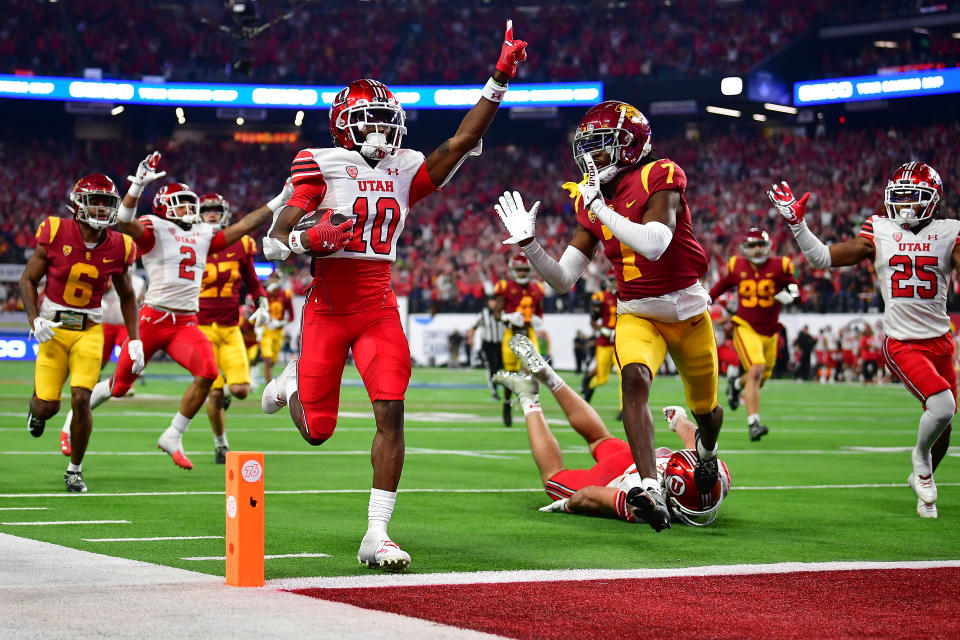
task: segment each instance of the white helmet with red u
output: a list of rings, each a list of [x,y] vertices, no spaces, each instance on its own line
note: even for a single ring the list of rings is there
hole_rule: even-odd
[[[905,226],[913,226],[925,219],[933,217],[939,207],[943,194],[943,185],[939,174],[929,165],[919,162],[908,162],[900,166],[889,180],[884,192],[884,202],[888,217]]]
[[[89,174],[78,181],[71,190],[67,207],[74,215],[77,220],[97,230],[104,229],[116,223],[121,199],[115,184],[108,176],[101,174]]]
[[[525,285],[530,281],[531,266],[525,254],[519,254],[512,257],[509,264],[509,268],[510,274],[514,281],[521,285]]]
[[[610,160],[602,166],[598,165],[598,177],[601,183],[609,182],[623,169],[633,166],[649,153],[652,147],[651,139],[652,131],[648,120],[639,110],[627,103],[618,101],[605,101],[591,108],[584,116],[577,127],[572,144],[575,161],[583,173],[587,174],[587,168],[583,158],[584,154],[606,151]]]
[[[372,160],[381,160],[400,149],[403,135],[407,132],[405,125],[405,114],[398,100],[386,85],[373,79],[360,79],[352,82],[336,95],[329,111],[329,125],[334,145],[350,150],[357,150],[365,157]]]
[[[719,506],[730,490],[731,480],[728,468],[723,461],[718,460],[718,480],[709,494],[702,495],[698,492],[694,478],[694,472],[697,462],[697,453],[693,450],[685,449],[673,453],[668,460],[664,473],[664,482],[668,508],[674,518],[690,526],[707,526],[716,519]]]
[[[199,201],[197,194],[190,189],[186,184],[173,182],[159,189],[154,197],[153,204],[154,215],[164,218],[173,222],[189,225],[199,221],[198,209]]]

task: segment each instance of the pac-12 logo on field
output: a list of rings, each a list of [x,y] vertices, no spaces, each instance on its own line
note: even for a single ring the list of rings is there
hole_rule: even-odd
[[[682,478],[675,476],[669,476],[667,479],[667,486],[669,493],[678,496],[682,495],[685,491],[686,485]]]
[[[258,461],[254,460],[247,460],[242,466],[241,472],[245,481],[250,482],[256,482],[261,479],[263,472],[262,467]]]

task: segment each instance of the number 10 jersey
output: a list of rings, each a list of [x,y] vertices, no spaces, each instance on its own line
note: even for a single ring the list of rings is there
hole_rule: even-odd
[[[875,248],[875,265],[878,283],[885,305],[883,325],[885,335],[898,340],[914,340],[938,337],[950,331],[950,321],[945,309],[952,265],[952,251],[960,240],[960,220],[936,219],[913,229],[901,227],[895,220],[876,215],[869,218],[862,226],[858,236],[871,240]]]

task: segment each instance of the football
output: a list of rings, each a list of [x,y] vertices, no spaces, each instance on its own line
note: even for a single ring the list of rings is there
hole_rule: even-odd
[[[300,219],[294,227],[294,231],[307,231],[317,225],[331,209],[324,208],[315,210],[309,213]],[[337,212],[332,212],[330,220],[333,225],[337,226],[350,219],[347,215]],[[327,251],[311,249],[305,253],[312,256],[319,257],[330,255],[336,251]]]

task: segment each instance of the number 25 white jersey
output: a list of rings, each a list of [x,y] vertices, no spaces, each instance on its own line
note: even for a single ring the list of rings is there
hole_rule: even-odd
[[[206,223],[197,223],[185,228],[158,216],[148,215],[138,219],[153,232],[154,244],[143,250],[141,258],[148,275],[149,281],[144,304],[170,309],[197,311],[199,307],[199,295],[208,252],[213,237],[217,231],[213,226]]]
[[[903,228],[893,219],[874,215],[861,226],[859,235],[870,240],[875,246],[875,264],[878,285],[884,300],[883,330],[886,335],[898,340],[913,340],[938,337],[948,332],[950,322],[945,308],[952,264],[952,251],[960,240],[960,220],[936,219],[918,229]]]

